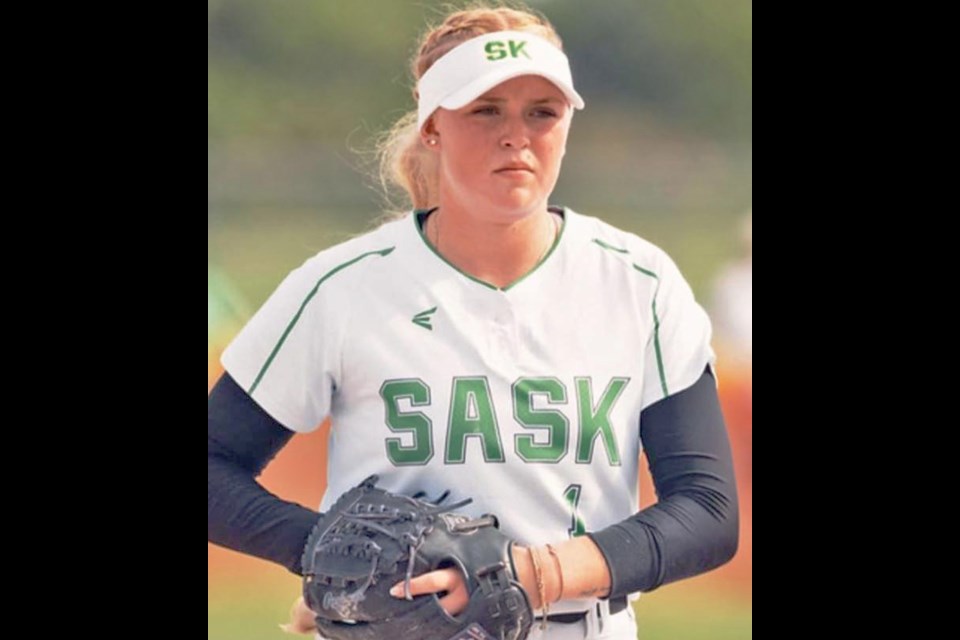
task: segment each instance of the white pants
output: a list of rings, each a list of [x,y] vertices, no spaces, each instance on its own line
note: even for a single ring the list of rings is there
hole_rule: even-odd
[[[539,620],[535,620],[533,627],[527,640],[636,640],[638,632],[632,603],[628,603],[627,608],[614,615],[610,615],[608,600],[601,600],[588,611],[584,619],[575,623],[569,623],[549,622],[545,630],[541,629]]]

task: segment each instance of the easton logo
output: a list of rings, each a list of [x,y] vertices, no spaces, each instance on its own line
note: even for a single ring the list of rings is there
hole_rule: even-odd
[[[492,61],[501,60],[509,56],[513,58],[518,58],[521,54],[527,58],[532,59],[524,48],[528,41],[520,41],[508,40],[506,43],[502,41],[493,41],[489,42],[485,45],[484,49],[487,54],[486,58]]]
[[[417,325],[432,331],[432,326],[430,323],[432,314],[434,314],[437,310],[436,306],[432,308],[421,312],[417,314],[412,318],[412,322]]]

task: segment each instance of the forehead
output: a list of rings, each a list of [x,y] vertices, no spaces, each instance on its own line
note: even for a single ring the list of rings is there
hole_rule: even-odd
[[[566,98],[562,91],[554,84],[542,76],[534,75],[523,75],[505,81],[495,86],[480,96],[475,100],[490,101],[520,100],[553,101],[566,102]]]

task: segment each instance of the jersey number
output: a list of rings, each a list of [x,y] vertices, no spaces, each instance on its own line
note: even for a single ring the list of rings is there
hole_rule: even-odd
[[[582,536],[586,531],[585,525],[579,513],[579,505],[581,494],[581,484],[571,484],[566,489],[563,496],[570,506],[571,512],[571,525],[568,529],[568,533],[572,537]]]

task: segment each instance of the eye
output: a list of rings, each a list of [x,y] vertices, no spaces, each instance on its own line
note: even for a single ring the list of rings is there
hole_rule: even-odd
[[[557,113],[553,109],[547,108],[538,108],[533,111],[533,115],[538,118],[553,118],[557,117]]]
[[[490,105],[480,106],[472,110],[471,113],[476,114],[481,114],[492,115],[497,113],[497,107]]]

